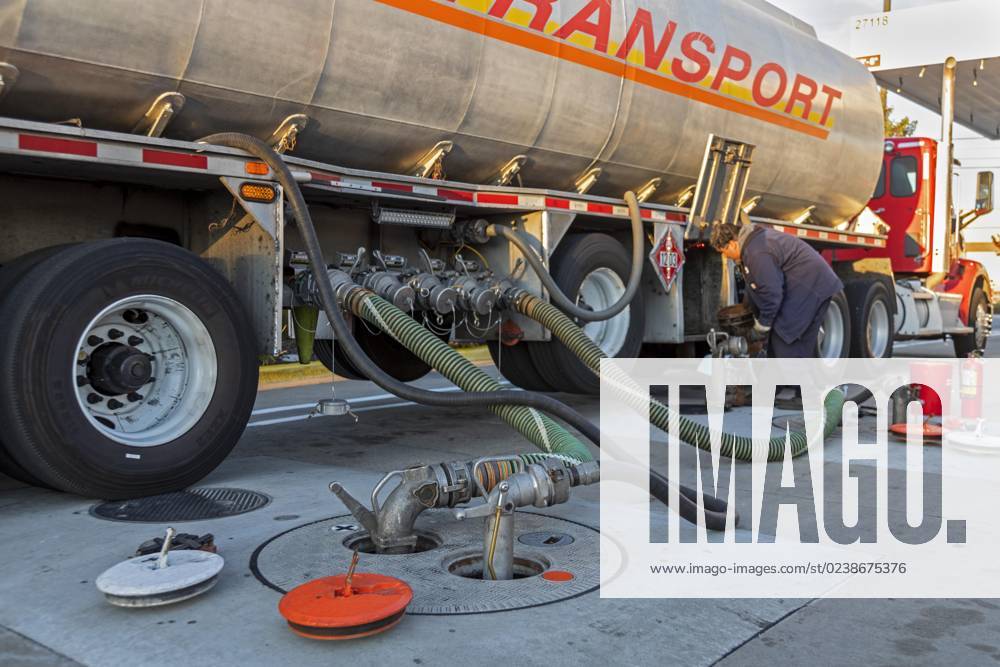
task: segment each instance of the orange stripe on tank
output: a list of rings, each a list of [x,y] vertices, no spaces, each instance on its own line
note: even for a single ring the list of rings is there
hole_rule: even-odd
[[[538,34],[430,0],[376,0],[376,2],[462,29],[600,71],[675,95],[825,140],[829,137],[829,131],[786,116],[777,112],[751,105],[698,87],[690,86],[607,56]]]

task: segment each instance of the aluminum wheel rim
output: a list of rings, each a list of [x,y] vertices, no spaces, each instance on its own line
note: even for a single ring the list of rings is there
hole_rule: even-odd
[[[616,303],[625,293],[626,287],[620,276],[610,268],[602,267],[587,274],[581,284],[578,292],[577,303],[584,303],[595,311],[605,310]],[[615,357],[624,347],[630,327],[630,305],[620,313],[606,321],[587,323],[583,328],[584,333],[609,357]]]
[[[876,299],[872,304],[868,319],[866,330],[866,336],[869,350],[873,358],[884,358],[888,349],[890,337],[890,320],[888,310],[884,301]]]
[[[986,306],[982,303],[977,305],[974,327],[974,339],[977,350],[985,350],[990,333],[991,325],[991,319]]]
[[[218,359],[208,328],[190,309],[173,299],[156,295],[139,295],[126,298],[107,306],[90,321],[80,338],[72,362],[73,381],[77,388],[77,400],[83,414],[94,428],[113,441],[134,447],[153,447],[171,442],[193,428],[204,415],[215,392],[218,377]],[[89,382],[91,363],[95,350],[111,343],[126,344],[150,357],[152,369],[150,381],[134,392],[109,395],[98,390]]]
[[[845,336],[843,314],[839,303],[831,302],[822,321],[818,338],[818,357],[825,359],[837,359],[841,357]]]

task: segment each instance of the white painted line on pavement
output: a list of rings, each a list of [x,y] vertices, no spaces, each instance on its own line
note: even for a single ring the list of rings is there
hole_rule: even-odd
[[[312,409],[316,404],[315,400],[310,403],[306,403],[257,409],[252,412],[252,416],[305,409]],[[367,403],[391,398],[395,398],[395,395],[388,393],[345,399],[352,403]],[[460,391],[459,387],[444,387],[442,388],[427,389],[434,392],[445,393]],[[500,383],[506,386],[508,383]]]
[[[246,428],[301,421],[309,419],[310,414],[256,421],[248,424]],[[416,403],[408,402],[399,402],[382,405],[365,407],[356,409],[352,409],[352,412],[357,413],[409,406],[417,405]],[[313,408],[316,404],[310,404]]]
[[[298,410],[311,410],[315,407],[316,402],[307,403],[258,409],[252,412],[253,416]],[[309,414],[299,415],[254,421],[249,423],[247,427],[261,426],[301,421],[309,418]],[[397,397],[391,394],[372,395],[345,399],[352,405],[360,403],[368,403]],[[351,410],[356,413],[414,405],[417,403],[407,401],[360,408]],[[429,388],[428,391],[440,393],[449,393],[461,391],[458,387]],[[501,386],[506,387],[511,385],[506,382],[500,382]]]

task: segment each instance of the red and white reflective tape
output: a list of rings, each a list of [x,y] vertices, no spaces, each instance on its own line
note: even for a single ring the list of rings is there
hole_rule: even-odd
[[[124,164],[132,163],[173,170],[187,170],[201,172],[216,172],[222,175],[246,175],[244,165],[252,160],[234,156],[211,155],[197,151],[178,150],[164,147],[150,147],[128,142],[99,141],[80,138],[29,133],[18,133],[16,143],[16,151],[32,154]]]
[[[381,180],[368,180],[310,171],[311,182],[347,189],[367,190],[372,192],[428,195],[450,203],[467,204],[485,207],[510,208],[529,210],[553,210],[620,218],[628,218],[628,206],[558,197],[498,192],[485,192],[448,187],[436,187]],[[687,222],[686,213],[643,208],[640,213],[644,219],[659,222]]]
[[[886,247],[886,239],[878,237],[807,228],[770,224],[771,228],[777,231],[816,241],[868,246],[869,247],[882,248]]]
[[[25,151],[69,155],[94,158],[98,158],[98,143],[93,141],[28,134],[20,134],[18,138],[18,149]]]
[[[191,150],[144,146],[135,138],[119,141],[101,141],[77,137],[18,132],[15,141],[9,133],[4,137],[0,132],[0,153],[6,148],[26,153],[59,156],[74,160],[101,161],[125,165],[140,164],[159,169],[210,173],[221,176],[269,178],[249,173],[247,165],[256,160],[243,157]],[[622,219],[629,217],[628,209],[625,205],[559,196],[465,189],[454,183],[444,187],[395,181],[384,178],[376,180],[308,170],[312,182],[338,188],[383,193],[431,197],[449,203],[480,207],[536,211],[545,209]],[[814,241],[878,248],[886,247],[886,238],[774,223],[768,220],[756,220],[778,231]],[[641,215],[644,220],[661,223],[687,223],[687,213],[681,210],[641,207]]]

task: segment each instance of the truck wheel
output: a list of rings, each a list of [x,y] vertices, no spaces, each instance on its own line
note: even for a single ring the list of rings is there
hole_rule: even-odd
[[[856,358],[892,358],[895,327],[893,314],[894,296],[890,294],[883,282],[862,282],[851,289],[851,355]]]
[[[367,380],[350,362],[342,353],[334,341],[327,339],[316,339],[314,342],[314,352],[317,359],[330,371],[341,377],[351,380]]]
[[[255,345],[247,318],[227,280],[196,256],[171,244],[141,239],[117,239],[77,245],[66,249],[30,270],[0,307],[0,320],[7,327],[8,339],[0,351],[0,417],[9,454],[30,474],[53,488],[92,497],[127,498],[182,489],[210,473],[234,447],[248,420],[256,394],[257,372]]]
[[[24,275],[36,266],[66,248],[70,245],[61,245],[36,250],[26,254],[5,265],[0,268],[0,308],[2,308],[4,297],[16,291],[17,287]],[[37,486],[45,486],[40,480],[32,475],[17,463],[8,453],[3,443],[3,434],[0,432],[0,471],[24,483]],[[5,326],[0,322],[0,340],[9,340],[10,336]]]
[[[585,303],[594,310],[602,310],[614,304],[624,293],[631,266],[631,258],[621,243],[606,234],[593,233],[568,237],[561,245],[552,262],[552,277],[567,296],[576,297],[577,303]],[[600,388],[599,377],[557,340],[547,343],[535,343],[528,348],[535,366],[544,380],[556,390],[570,393],[598,395]],[[640,289],[629,307],[610,320],[585,324],[582,329],[609,357],[636,358],[641,350],[645,324],[644,298]]]
[[[370,325],[355,318],[354,331],[355,339],[366,355],[385,372],[401,382],[411,382],[422,378],[431,371],[431,367],[408,350],[388,333],[381,331],[368,329]]]
[[[522,341],[512,346],[504,346],[497,341],[488,341],[487,343],[492,359],[502,375],[516,386],[529,391],[551,392],[555,389],[544,379],[535,366],[529,350],[534,343]]]
[[[980,288],[975,288],[969,303],[968,326],[974,329],[973,334],[953,336],[953,342],[955,353],[958,358],[964,358],[974,353],[984,353],[986,348],[992,327],[992,308],[984,291]]]
[[[851,321],[847,298],[842,290],[832,298],[822,323],[817,343],[817,358],[831,359],[844,358],[848,357],[850,353],[851,331]]]
[[[386,333],[370,329],[370,325],[360,321],[356,318],[349,319],[357,343],[371,360],[390,376],[402,382],[410,382],[420,379],[430,372],[432,368]],[[317,340],[314,344],[314,351],[319,361],[329,370],[335,369],[336,374],[349,379],[368,381],[368,377],[363,374],[346,356],[334,340]]]

